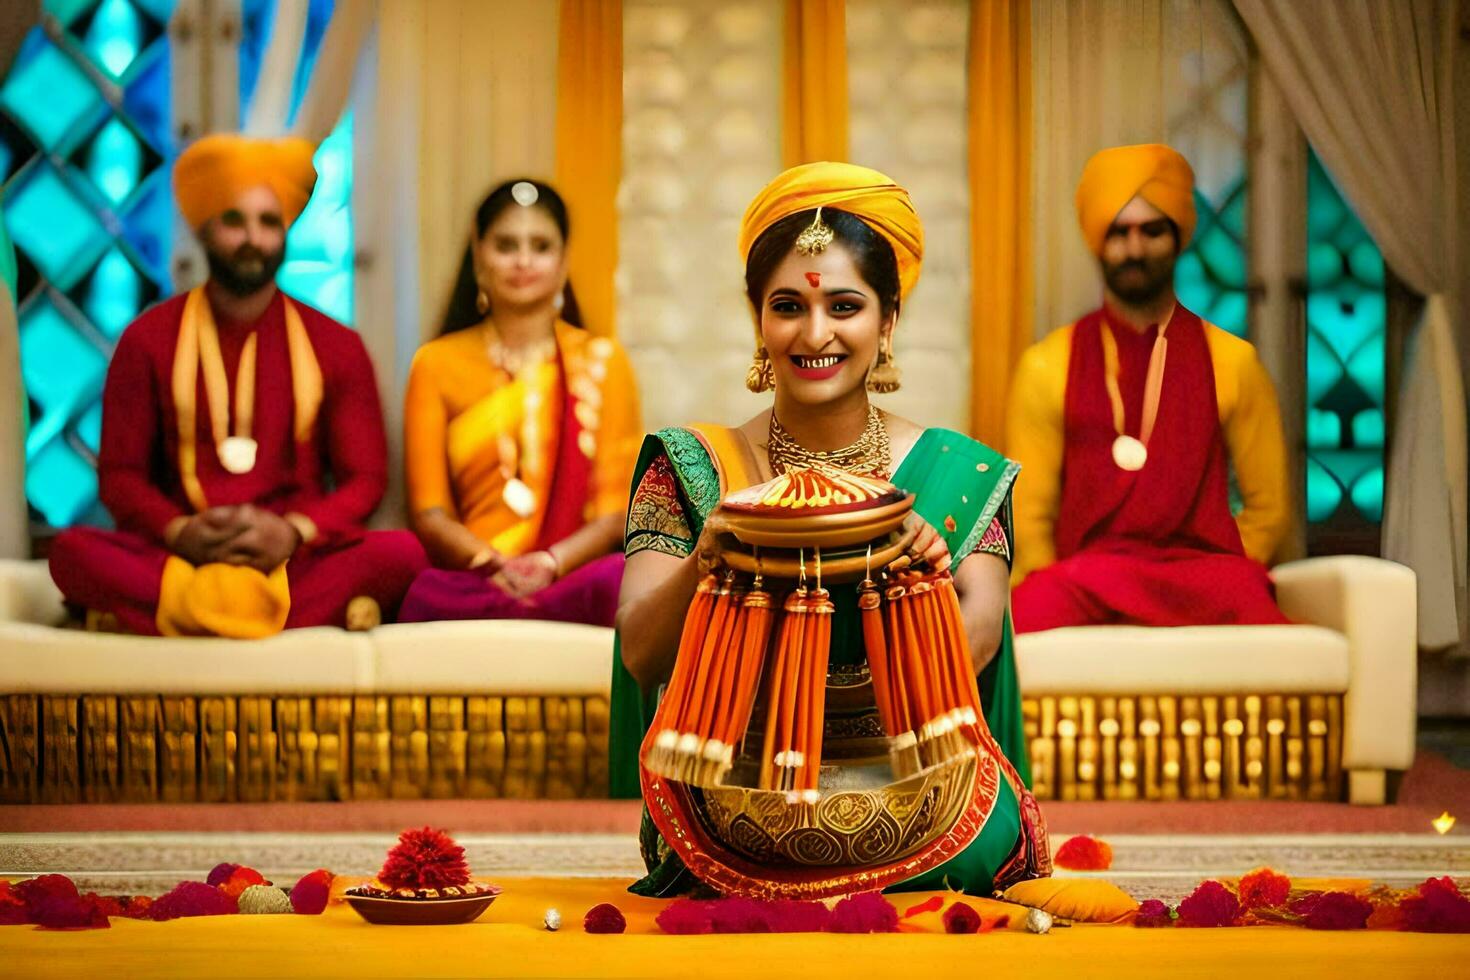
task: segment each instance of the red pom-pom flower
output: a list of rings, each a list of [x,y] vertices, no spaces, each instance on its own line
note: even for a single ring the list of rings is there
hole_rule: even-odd
[[[1141,903],[1137,911],[1134,921],[1135,927],[1148,928],[1168,927],[1173,925],[1173,916],[1167,904],[1158,899],[1148,899]]]
[[[222,882],[216,886],[224,893],[238,899],[245,889],[254,885],[271,884],[259,872],[251,868],[239,866]]]
[[[180,883],[173,889],[153,902],[148,911],[149,918],[159,922],[176,918],[209,915],[234,914],[239,910],[235,898],[203,882],[186,881]]]
[[[223,862],[216,865],[207,875],[206,883],[214,888],[225,883],[235,871],[241,868],[239,864],[228,862]]]
[[[1250,872],[1240,879],[1238,890],[1241,906],[1246,909],[1279,906],[1285,903],[1289,895],[1291,884],[1289,878],[1276,872],[1268,867],[1261,867]]]
[[[622,912],[614,905],[607,903],[602,903],[589,910],[584,918],[584,929],[587,933],[598,934],[619,934],[624,932],[626,928],[626,921]]]
[[[1182,926],[1199,927],[1221,927],[1233,925],[1241,912],[1238,899],[1220,881],[1208,880],[1199,885],[1193,893],[1182,901],[1178,908],[1178,924]]]
[[[318,869],[303,876],[292,889],[289,896],[293,911],[297,914],[321,914],[327,905],[330,894],[333,875],[327,869]]]
[[[1460,892],[1452,878],[1428,879],[1418,887],[1417,893],[1404,899],[1399,906],[1402,916],[1403,928],[1409,931],[1436,933],[1470,933],[1470,901]]]
[[[1302,917],[1304,925],[1309,929],[1324,930],[1340,930],[1363,929],[1373,911],[1373,905],[1365,899],[1346,892],[1334,891],[1307,896],[1291,905],[1291,911]]]
[[[26,924],[29,920],[27,906],[24,896],[7,881],[0,880],[0,926]]]
[[[398,842],[390,851],[384,864],[377,877],[378,881],[389,888],[437,889],[468,884],[470,877],[462,847],[456,844],[444,831],[426,827],[404,831],[400,836]]]
[[[1090,836],[1083,835],[1072,837],[1062,844],[1052,858],[1057,866],[1068,870],[1087,871],[1102,871],[1111,867],[1113,856],[1112,847],[1104,841]]]

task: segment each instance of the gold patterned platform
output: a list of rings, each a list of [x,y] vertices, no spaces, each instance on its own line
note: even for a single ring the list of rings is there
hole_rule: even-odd
[[[337,800],[393,798],[553,798],[602,797],[607,795],[608,701],[601,697],[400,696],[70,696],[65,695],[0,695],[0,802],[179,802]]]
[[[1343,697],[1336,695],[1260,694],[1231,696],[1049,696],[1023,699],[1023,715],[1036,797],[1042,800],[1204,800],[1243,799],[1342,800]]]

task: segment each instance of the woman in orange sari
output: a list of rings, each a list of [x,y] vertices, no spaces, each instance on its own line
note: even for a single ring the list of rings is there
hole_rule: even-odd
[[[440,337],[420,348],[411,367],[405,407],[405,450],[410,521],[436,567],[420,575],[404,600],[399,621],[528,618],[612,625],[623,564],[622,542],[627,493],[642,434],[634,376],[625,353],[615,342],[583,331],[567,279],[566,247],[569,224],[565,205],[552,187],[521,179],[500,185],[483,202]]]

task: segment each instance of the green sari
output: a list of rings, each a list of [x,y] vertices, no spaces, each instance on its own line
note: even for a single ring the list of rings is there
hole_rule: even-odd
[[[1009,539],[1009,496],[1020,466],[980,443],[952,430],[927,429],[902,462],[891,482],[915,495],[915,511],[940,533],[959,566],[973,551],[994,518],[1001,516]],[[1036,842],[1022,827],[1040,816],[1021,812],[1035,809],[1034,800],[1025,805],[1004,779],[995,810],[972,845],[951,860],[897,887],[907,890],[953,886],[988,895],[997,872],[1021,850],[1030,853]],[[693,540],[697,540],[704,522],[722,499],[720,472],[699,437],[686,428],[667,428],[645,439],[632,483],[637,488],[646,470],[660,456],[667,456],[678,482],[681,502]],[[657,692],[645,694],[623,664],[619,642],[615,644],[610,725],[610,791],[615,799],[641,796],[638,752],[657,705]],[[1009,610],[1006,612],[999,651],[977,678],[987,721],[995,740],[1025,786],[1030,784]],[[680,894],[698,884],[661,842],[645,812],[642,840],[650,874],[631,888],[635,893],[658,896]],[[833,617],[830,661],[833,667],[863,663],[864,655],[855,584],[831,587],[836,610]]]

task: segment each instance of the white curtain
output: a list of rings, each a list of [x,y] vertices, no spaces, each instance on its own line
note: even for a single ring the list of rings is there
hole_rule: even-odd
[[[270,37],[263,55],[248,115],[242,127],[243,132],[253,135],[272,137],[285,134],[295,79],[304,38],[309,3],[305,0],[277,0],[271,23]]]
[[[0,498],[0,559],[22,559],[30,556],[30,542],[25,477],[25,439],[26,435],[24,389],[20,366],[16,305],[7,284],[0,280],[0,391],[9,392],[0,421],[0,485],[9,491]],[[0,247],[11,247],[0,230]]]
[[[1455,0],[1341,0],[1331,3],[1304,3],[1293,0],[1234,0],[1269,72],[1276,78],[1310,142],[1398,276],[1427,299],[1423,318],[1410,338],[1388,473],[1383,555],[1412,567],[1419,577],[1419,643],[1430,650],[1456,646],[1466,637],[1466,428],[1463,374],[1451,322],[1456,303],[1457,202],[1452,59],[1457,39]]]
[[[1035,327],[1038,337],[1099,305],[1102,289],[1095,260],[1083,244],[1073,207],[1075,188],[1086,160],[1100,149],[1123,144],[1164,141],[1184,153],[1195,169],[1201,194],[1214,202],[1246,172],[1249,57],[1245,32],[1226,0],[1037,0],[1032,4],[1033,166],[1032,208],[1035,281]]]

